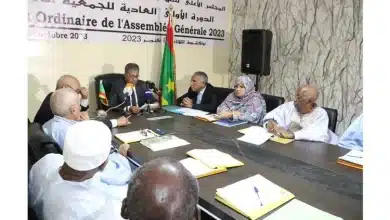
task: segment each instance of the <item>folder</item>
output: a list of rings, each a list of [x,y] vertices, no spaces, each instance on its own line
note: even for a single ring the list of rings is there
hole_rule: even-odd
[[[219,120],[212,123],[217,124],[221,126],[228,127],[232,127],[248,123],[247,121],[243,121],[239,120],[237,121],[233,121],[229,119],[223,119]]]
[[[337,163],[350,167],[357,169],[363,170],[363,152],[358,150],[352,150],[343,156],[338,158]]]
[[[222,188],[217,189],[215,199],[231,208],[237,212],[253,220],[258,218],[264,215],[289,201],[295,197],[293,194],[270,181],[262,176],[258,174]]]
[[[211,168],[230,168],[242,166],[245,164],[234,158],[230,155],[222,152],[216,149],[194,149],[192,150],[187,152],[187,156],[188,155],[201,162],[207,166]]]
[[[227,170],[227,169],[222,167],[218,168],[211,168],[204,164],[200,161],[192,158],[188,158],[181,160],[180,163],[197,178],[207,177],[208,176],[224,172],[228,171]]]
[[[205,121],[212,122],[218,121],[219,119],[216,114],[206,114],[208,115],[204,115],[196,116],[195,118]]]

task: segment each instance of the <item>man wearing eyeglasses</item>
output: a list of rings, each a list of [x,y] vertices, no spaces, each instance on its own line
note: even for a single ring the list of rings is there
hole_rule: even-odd
[[[81,101],[80,103],[81,111],[84,112],[89,109],[88,100],[88,92],[87,88],[83,87],[81,87],[80,83],[76,77],[69,75],[62,75],[57,82],[56,86],[56,90],[63,88],[70,88],[74,90],[75,92],[79,94]],[[53,93],[54,92],[50,92],[46,97],[42,103],[34,119],[34,122],[42,125],[54,117],[54,116],[50,107],[50,99]],[[87,113],[84,113],[80,116],[83,118],[87,117]]]
[[[128,63],[125,67],[124,80],[118,80],[115,85],[113,85],[111,94],[109,96],[109,103],[111,107],[120,105],[123,103],[121,107],[126,112],[135,113],[135,114],[139,113],[146,103],[149,103],[151,108],[158,108],[159,106],[154,97],[152,93],[145,82],[141,80],[139,80],[140,76],[139,72],[140,72],[138,64],[132,63]],[[148,92],[151,96],[147,97]]]

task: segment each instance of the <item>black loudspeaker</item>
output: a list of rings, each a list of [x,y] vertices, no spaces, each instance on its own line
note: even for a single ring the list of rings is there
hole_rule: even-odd
[[[271,46],[272,42],[272,33],[270,30],[258,29],[247,29],[243,30],[242,39],[241,64],[241,70],[243,73],[261,75],[270,75]]]

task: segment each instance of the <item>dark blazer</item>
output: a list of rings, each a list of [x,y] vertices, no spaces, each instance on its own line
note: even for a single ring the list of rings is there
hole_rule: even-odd
[[[118,80],[113,84],[111,93],[110,93],[108,98],[110,107],[114,107],[119,105],[120,104],[125,100],[125,96],[123,92],[124,89],[126,85],[126,81],[121,79],[122,80]],[[147,87],[146,83],[142,80],[138,80],[137,84],[135,86],[136,93],[138,101],[138,106],[140,107],[144,105],[146,103],[145,94],[146,91],[150,91]],[[119,108],[122,109],[127,106],[130,106],[130,99],[127,99],[125,103]],[[152,103],[156,102],[156,101],[153,96]]]
[[[50,99],[53,93],[54,92],[52,92],[48,94],[42,103],[35,117],[33,122],[35,123],[39,123],[41,125],[45,124],[48,121],[54,117],[54,115],[52,112],[50,105]],[[87,111],[89,107],[90,106],[85,107],[81,106],[81,111]]]
[[[34,123],[39,123],[41,126],[54,117],[54,115],[52,112],[50,105],[50,99],[53,93],[53,92],[48,94],[42,103],[34,119]],[[107,125],[111,130],[112,128],[112,124],[110,120],[106,119],[105,119],[101,121]],[[85,107],[81,106],[81,111],[87,111],[89,107],[90,106]]]
[[[192,91],[191,87],[189,88],[187,93],[177,99],[177,104],[180,105],[184,98],[188,97],[188,98],[192,99],[193,103],[194,103],[192,108],[195,109],[201,110],[213,113],[215,113],[218,106],[217,96],[212,85],[208,83],[202,97],[201,103],[200,104],[196,104],[197,96],[198,93]]]

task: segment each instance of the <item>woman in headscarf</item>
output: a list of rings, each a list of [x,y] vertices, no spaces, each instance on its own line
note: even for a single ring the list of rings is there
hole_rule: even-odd
[[[217,113],[221,119],[230,119],[234,121],[239,120],[246,121],[254,123],[258,123],[262,120],[266,113],[266,104],[263,97],[260,93],[255,91],[254,84],[251,79],[247,76],[241,76],[236,78],[235,83],[234,92],[230,93],[221,105],[217,109]]]

